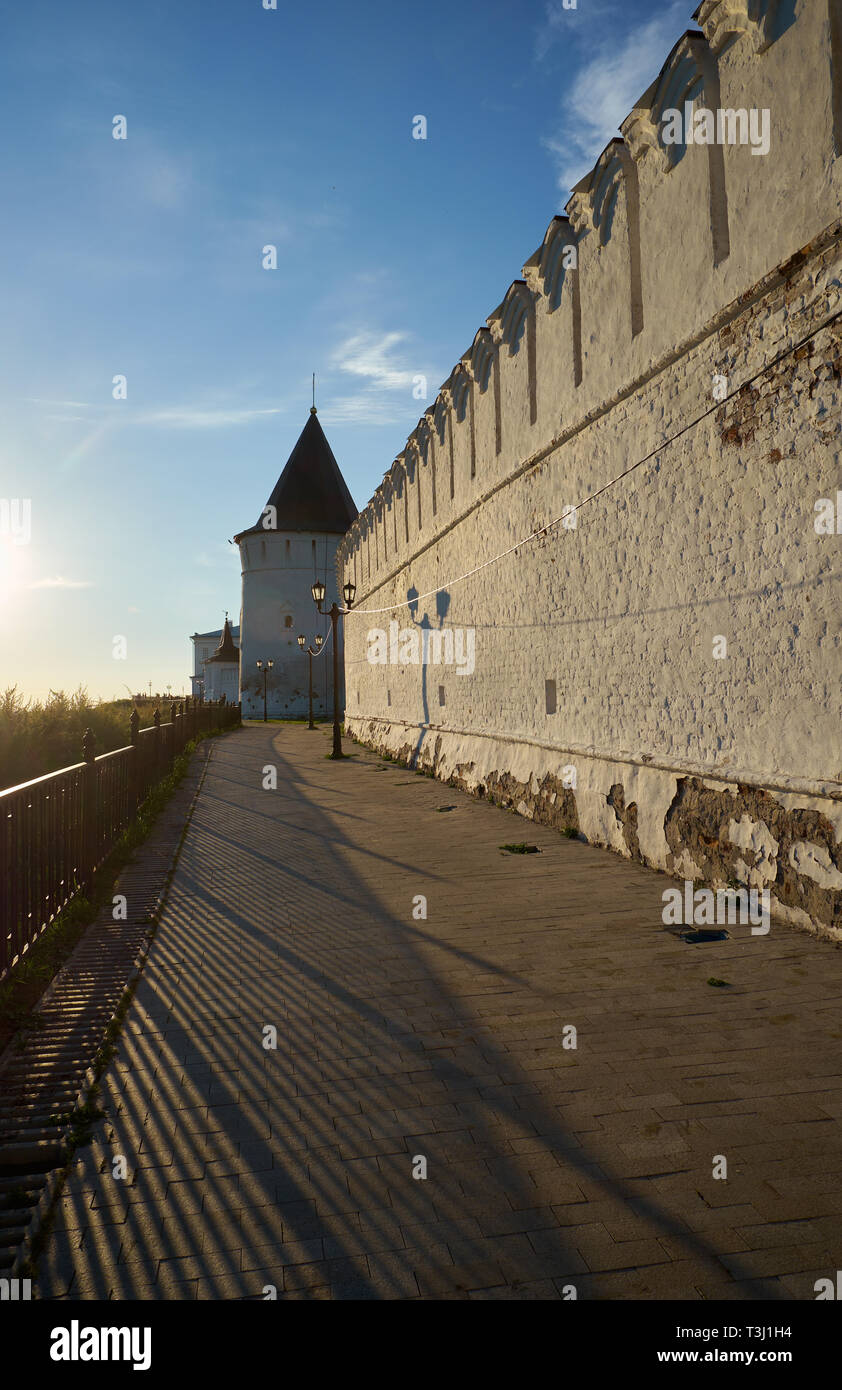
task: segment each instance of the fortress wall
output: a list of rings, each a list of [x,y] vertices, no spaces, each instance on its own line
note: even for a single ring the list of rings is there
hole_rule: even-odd
[[[346,721],[354,734],[475,792],[682,877],[771,887],[779,914],[842,938],[842,724],[840,720],[839,537],[815,532],[815,503],[841,489],[842,318],[821,326],[842,310],[841,183],[832,81],[830,7],[822,0],[770,5],[758,25],[731,3],[705,2],[697,13],[706,36],[685,36],[624,126],[625,140],[611,143],[467,350],[337,554],[340,579],[355,578],[358,610],[346,620]],[[669,164],[651,114],[700,81],[727,104],[770,108],[770,154],[725,145],[719,163],[699,144]],[[427,642],[473,640],[472,662],[401,661],[400,631]],[[383,663],[372,664],[369,632],[397,623]],[[467,578],[462,575],[547,526],[547,532]],[[560,246],[577,247],[578,266],[559,273]],[[574,530],[556,523],[568,504],[581,504]],[[584,500],[641,460],[647,460],[597,498]],[[714,373],[727,377],[727,398],[713,397]],[[445,585],[407,609],[407,600]]]

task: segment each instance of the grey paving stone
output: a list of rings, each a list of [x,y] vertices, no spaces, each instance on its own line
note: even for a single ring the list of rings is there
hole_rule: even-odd
[[[727,942],[728,996],[707,988],[708,961],[659,932],[663,877],[534,824],[529,833],[544,852],[526,864],[498,853],[511,825],[501,810],[449,790],[459,805],[458,833],[432,813],[442,790],[420,778],[408,793],[369,770],[378,760],[363,750],[342,765],[324,760],[325,740],[294,726],[250,726],[216,743],[157,933],[102,1090],[107,1116],[96,1144],[73,1164],[42,1263],[46,1297],[262,1298],[266,1282],[284,1299],[561,1299],[567,1282],[584,1298],[811,1298],[814,1279],[832,1274],[842,1245],[842,1072],[837,1043],[842,951],[782,926],[768,940]],[[129,1156],[133,1181],[113,1193],[106,1176],[115,1150]],[[268,759],[282,762],[286,774],[276,796],[262,792],[258,771]],[[410,904],[415,891],[429,892],[428,921],[413,923]],[[278,1026],[278,1049],[260,1045],[265,1021]],[[715,1153],[728,1157],[728,1181],[711,1178]],[[576,1051],[560,1046],[566,1021],[579,1029]],[[427,1179],[412,1178],[413,1158],[427,1159]],[[783,1031],[774,1020],[791,1013],[800,1023]]]

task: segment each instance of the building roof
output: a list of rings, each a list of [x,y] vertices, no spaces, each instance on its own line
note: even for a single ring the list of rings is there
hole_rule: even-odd
[[[234,643],[227,615],[218,647],[214,653],[204,664],[216,663],[239,663],[239,649]]]
[[[218,642],[223,633],[223,629],[216,630],[203,633],[196,632],[192,634],[190,640],[195,641],[209,641],[214,640]],[[235,639],[239,637],[239,625],[234,625],[230,627],[231,634]]]
[[[357,516],[358,512],[316,414],[316,409],[312,406],[308,419],[266,504],[276,509],[277,531],[300,531],[344,535]],[[263,525],[265,510],[255,524],[233,538],[238,542],[241,536],[256,532],[263,534],[270,528]]]

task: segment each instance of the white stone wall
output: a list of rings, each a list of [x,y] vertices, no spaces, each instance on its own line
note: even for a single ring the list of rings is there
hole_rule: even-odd
[[[815,503],[840,489],[840,322],[842,192],[838,93],[832,87],[830,8],[823,0],[801,0],[779,35],[747,20],[731,46],[721,46],[739,8],[707,2],[699,14],[711,40],[683,41],[616,143],[570,199],[570,223],[558,220],[445,386],[339,551],[340,572],[358,583],[358,613],[347,622],[348,723],[357,735],[435,768],[437,774],[682,876],[773,881],[778,910],[792,919],[842,932],[842,899],[833,875],[842,871],[842,743],[838,577],[840,536],[816,534]],[[769,108],[771,144],[765,157],[737,145],[721,149],[721,185],[707,148],[695,145],[671,166],[652,137],[660,97],[695,62],[724,105]],[[474,632],[474,669],[367,660],[367,633],[390,623]],[[553,281],[553,245],[577,240],[578,268]],[[600,218],[600,178],[619,183],[611,229]],[[630,163],[637,174],[639,254],[636,272],[628,221],[636,207]],[[466,578],[462,576],[548,525],[548,532]],[[574,530],[552,524],[569,504],[580,505]],[[528,310],[522,333],[511,332],[519,302]],[[445,593],[377,614],[443,585]],[[714,397],[714,375],[726,378],[724,401]]]
[[[239,666],[235,663],[207,661],[204,667],[204,686],[203,691],[204,699],[210,701],[218,701],[224,695],[227,702],[233,704],[237,703],[239,696]]]
[[[332,651],[328,637],[331,622],[317,613],[310,588],[317,575],[327,584],[326,608],[336,599],[336,547],[340,537],[325,534],[271,531],[245,534],[239,542],[242,579],[240,694],[243,718],[263,718],[263,675],[255,661],[271,659],[274,664],[267,680],[267,711],[270,717],[302,718],[308,714],[308,656],[299,649],[297,635],[303,632],[311,646],[316,632],[324,634],[327,651],[313,660],[314,710],[317,717],[332,716]]]

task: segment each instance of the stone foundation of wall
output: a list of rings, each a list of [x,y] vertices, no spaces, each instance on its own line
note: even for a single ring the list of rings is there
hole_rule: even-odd
[[[789,780],[773,787],[728,780],[724,772],[700,768],[668,768],[642,762],[610,760],[580,749],[555,750],[432,727],[422,730],[384,721],[349,719],[345,728],[361,743],[413,769],[428,772],[448,784],[535,821],[616,852],[675,877],[721,888],[734,885],[770,890],[772,917],[842,943],[842,786]]]
[[[696,19],[612,140],[462,356],[337,550],[338,581],[357,585],[355,609],[345,620],[346,725],[361,740],[534,818],[685,880],[769,890],[777,916],[842,940],[842,63],[836,21],[840,1],[702,0]],[[767,154],[741,143],[665,145],[662,121],[677,92],[712,109],[765,111],[771,126]]]

